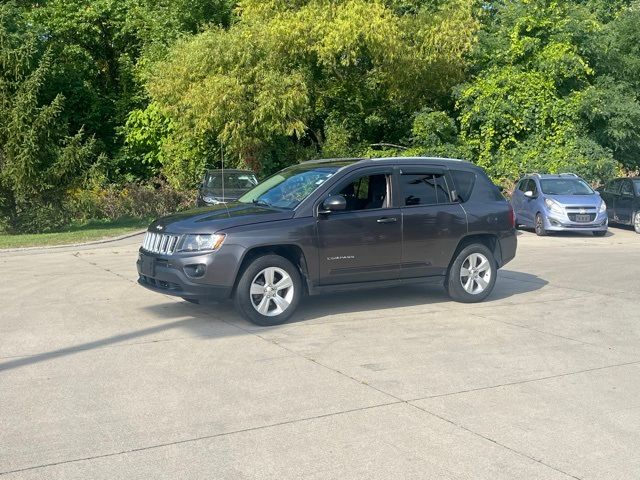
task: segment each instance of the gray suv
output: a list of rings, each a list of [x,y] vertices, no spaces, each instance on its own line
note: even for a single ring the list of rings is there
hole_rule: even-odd
[[[137,264],[140,285],[158,292],[179,296],[189,301],[233,298],[239,311],[252,322],[261,325],[275,325],[286,321],[294,312],[304,294],[313,295],[337,291],[418,283],[443,284],[454,301],[477,302],[487,297],[494,287],[498,269],[515,257],[516,237],[513,211],[496,187],[481,169],[466,161],[437,158],[385,158],[310,161],[282,170],[255,187],[235,202],[196,209],[160,219],[151,224],[140,249]]]

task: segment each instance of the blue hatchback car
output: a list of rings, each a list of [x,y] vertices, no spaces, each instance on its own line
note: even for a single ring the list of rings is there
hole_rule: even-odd
[[[575,174],[567,173],[555,175],[545,175],[535,174],[527,175],[518,182],[511,198],[511,202],[516,218],[516,224],[526,227],[534,228],[537,235],[542,236],[554,231],[590,231],[596,236],[604,236],[608,228],[608,221],[606,204],[599,194],[590,187],[588,183]]]

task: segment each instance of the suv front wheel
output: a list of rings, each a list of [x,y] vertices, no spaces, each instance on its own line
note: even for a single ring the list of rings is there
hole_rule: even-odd
[[[492,291],[496,282],[497,268],[493,253],[483,244],[472,244],[461,250],[451,265],[447,277],[446,286],[449,296],[456,301],[466,303],[473,303],[483,301]]]
[[[297,308],[302,294],[302,281],[298,269],[286,258],[276,255],[266,255],[254,259],[243,271],[237,285],[234,298],[236,307],[245,318],[254,323],[261,326],[270,326],[282,324],[288,320]]]

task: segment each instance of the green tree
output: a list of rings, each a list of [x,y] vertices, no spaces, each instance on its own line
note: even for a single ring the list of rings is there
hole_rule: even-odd
[[[43,230],[57,226],[65,220],[62,203],[66,189],[73,185],[94,159],[94,141],[85,139],[82,131],[70,135],[63,115],[65,99],[60,93],[50,100],[43,95],[52,71],[51,53],[42,46],[37,37],[29,32],[14,4],[0,5],[0,230]]]
[[[522,0],[493,6],[474,55],[477,71],[474,79],[458,88],[456,94],[462,144],[468,147],[473,159],[486,168],[496,177],[514,178],[527,171],[552,172],[573,170],[594,181],[603,180],[615,174],[616,160],[631,167],[630,153],[640,145],[633,124],[639,112],[637,98],[627,86],[617,84],[596,67],[600,56],[599,43],[605,29],[591,5],[583,5],[579,2],[548,2],[544,0]]]
[[[198,35],[180,40],[170,51],[166,59],[149,67],[147,87],[156,107],[171,120],[172,130],[165,140],[155,143],[163,149],[164,172],[175,185],[192,184],[202,167],[218,158],[217,153],[222,145],[230,161],[270,172],[280,163],[272,164],[274,146],[282,158],[293,158],[289,151],[339,155],[360,150],[368,144],[383,141],[401,141],[410,131],[415,109],[449,103],[451,87],[465,78],[466,56],[472,46],[477,25],[471,1],[405,3],[356,0],[315,0],[292,2],[247,0],[238,7],[236,22],[229,29],[211,28]]]

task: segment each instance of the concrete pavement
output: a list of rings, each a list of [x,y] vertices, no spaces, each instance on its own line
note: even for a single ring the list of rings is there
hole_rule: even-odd
[[[612,228],[610,236],[561,235],[541,239],[526,231],[520,235],[518,257],[500,273],[494,294],[482,305],[453,304],[439,288],[416,287],[307,298],[291,324],[263,329],[243,321],[228,303],[199,306],[144,290],[136,284],[135,259],[140,238],[86,247],[0,254],[0,477],[11,479],[174,479],[178,478],[253,479],[379,479],[636,479],[640,477],[640,275],[640,236],[628,230]]]

